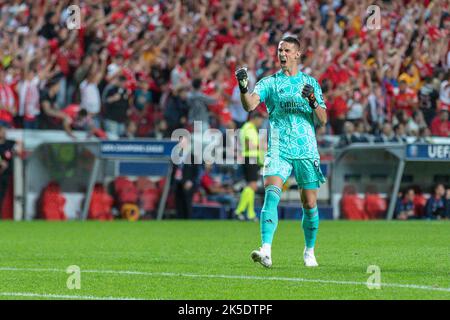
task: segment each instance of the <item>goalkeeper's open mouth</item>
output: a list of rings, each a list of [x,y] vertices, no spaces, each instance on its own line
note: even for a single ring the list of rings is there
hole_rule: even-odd
[[[281,66],[285,66],[287,62],[287,59],[285,58],[280,58],[282,57],[279,58],[280,64]]]

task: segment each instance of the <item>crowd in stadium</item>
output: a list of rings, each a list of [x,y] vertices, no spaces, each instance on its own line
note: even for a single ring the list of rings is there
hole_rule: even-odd
[[[103,138],[107,132],[126,137],[168,137],[175,128],[191,126],[194,120],[203,120],[207,127],[229,128],[240,127],[248,118],[241,106],[234,71],[237,66],[248,65],[252,83],[278,69],[276,54],[278,41],[286,32],[299,36],[303,47],[301,70],[314,76],[320,81],[328,109],[330,122],[323,134],[341,135],[340,145],[368,141],[380,142],[402,141],[409,135],[425,141],[432,136],[448,137],[450,133],[449,31],[450,25],[448,1],[380,1],[381,29],[370,30],[365,25],[367,17],[366,9],[373,1],[345,1],[341,0],[307,1],[278,0],[270,1],[212,0],[172,1],[40,0],[14,0],[0,3],[0,124],[9,128],[48,129],[83,129]],[[72,13],[68,8],[73,3],[81,8],[81,29],[70,30],[66,24]]]

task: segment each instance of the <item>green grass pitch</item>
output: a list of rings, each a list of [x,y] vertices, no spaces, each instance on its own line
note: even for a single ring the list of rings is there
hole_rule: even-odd
[[[312,269],[305,268],[302,261],[303,235],[299,221],[280,221],[273,245],[273,268],[266,269],[250,260],[250,252],[260,246],[259,224],[234,221],[204,221],[84,222],[0,222],[0,299],[130,298],[145,299],[450,299],[450,221],[384,222],[321,221],[315,253],[320,266]],[[81,268],[80,289],[68,289],[66,268],[71,265],[77,265]],[[365,284],[370,275],[367,271],[369,265],[377,265],[381,271],[381,289],[369,289]]]

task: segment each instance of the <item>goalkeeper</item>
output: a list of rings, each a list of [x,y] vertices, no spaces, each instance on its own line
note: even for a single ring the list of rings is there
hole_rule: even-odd
[[[316,200],[319,186],[326,181],[320,169],[320,161],[315,134],[315,124],[325,125],[327,121],[326,109],[319,84],[314,78],[299,71],[298,66],[301,54],[299,40],[293,36],[285,36],[278,44],[278,57],[281,68],[278,72],[262,79],[257,83],[253,92],[248,92],[248,78],[246,68],[241,68],[236,71],[236,77],[239,83],[241,101],[245,110],[249,112],[255,109],[261,102],[265,102],[269,114],[270,130],[268,149],[264,162],[263,172],[265,191],[265,197],[260,219],[260,227],[262,242],[261,248],[250,253],[253,261],[261,263],[264,267],[271,267],[272,263],[271,254],[271,246],[278,222],[278,204],[280,200],[282,187],[293,171],[298,185],[303,209],[302,227],[304,232],[305,246],[303,257],[305,265],[309,267],[314,267],[318,266],[314,253],[314,248],[319,225],[319,217]]]

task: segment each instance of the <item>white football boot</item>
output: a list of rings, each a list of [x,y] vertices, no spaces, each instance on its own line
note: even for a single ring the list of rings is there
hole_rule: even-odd
[[[307,250],[305,247],[303,255],[304,263],[306,267],[317,267],[318,265],[314,254],[314,250],[312,249]]]
[[[251,256],[251,257],[254,262],[258,262],[262,265],[267,268],[269,268],[272,266],[272,262],[270,254],[267,253],[260,248],[261,249],[252,251]]]

